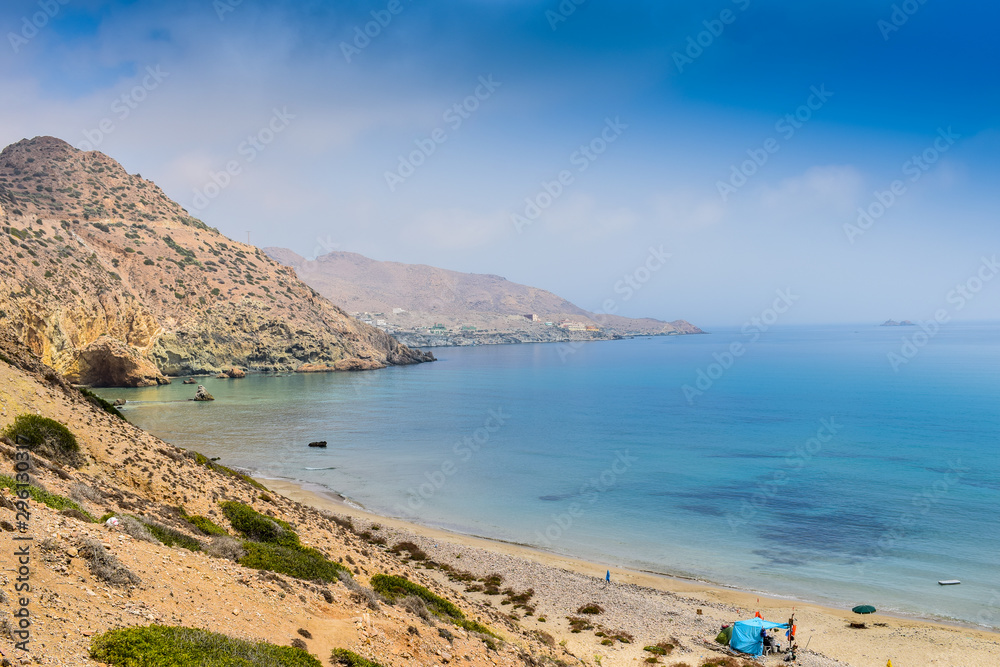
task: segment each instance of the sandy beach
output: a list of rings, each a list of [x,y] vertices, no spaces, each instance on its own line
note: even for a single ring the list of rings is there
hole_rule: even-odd
[[[351,517],[359,531],[376,524],[390,544],[410,540],[419,545],[432,560],[481,576],[499,572],[514,590],[534,589],[537,614],[517,619],[520,624],[549,633],[573,655],[589,661],[600,657],[600,665],[631,665],[650,656],[642,647],[671,639],[678,647],[663,663],[701,665],[704,659],[721,656],[703,644],[712,640],[722,624],[750,617],[757,611],[770,620],[783,623],[794,613],[800,646],[807,647],[795,664],[810,666],[849,665],[860,667],[884,667],[890,659],[894,667],[921,666],[984,666],[1000,664],[1000,634],[917,619],[898,618],[879,614],[861,619],[850,611],[782,599],[581,560],[518,545],[455,533],[378,515],[351,506],[335,494],[304,488],[289,480],[262,480],[269,488],[299,503]],[[595,602],[605,610],[595,621],[609,629],[627,632],[635,637],[634,643],[603,646],[593,632],[571,633],[567,619],[581,606]],[[781,655],[764,658],[764,664],[785,664]],[[430,571],[444,585],[457,586],[441,573]],[[852,629],[849,623],[866,620],[866,629]],[[610,569],[612,584],[604,583],[605,572]]]

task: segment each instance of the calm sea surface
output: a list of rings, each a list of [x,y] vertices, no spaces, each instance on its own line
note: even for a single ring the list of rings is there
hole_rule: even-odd
[[[105,398],[127,398],[127,418],[165,440],[267,476],[305,481],[335,490],[373,511],[473,534],[519,542],[615,565],[634,567],[847,607],[869,602],[883,611],[908,613],[1000,627],[1000,456],[1000,325],[947,325],[895,371],[887,359],[916,328],[859,326],[776,328],[755,340],[732,329],[705,335],[590,343],[574,348],[551,344],[436,349],[437,363],[362,373],[253,376],[237,381],[200,379],[217,400],[207,404],[190,402],[195,386],[100,390]],[[733,341],[745,344],[744,355],[730,360],[725,353]],[[961,579],[961,586],[938,587],[939,579]],[[306,447],[313,440],[329,441],[325,451]]]

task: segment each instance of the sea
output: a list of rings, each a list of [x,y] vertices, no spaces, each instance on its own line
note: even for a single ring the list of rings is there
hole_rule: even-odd
[[[196,387],[176,381],[168,387],[99,390],[106,399],[126,398],[126,418],[172,444],[197,451],[265,478],[286,479],[338,493],[370,511],[462,533],[519,543],[604,564],[690,578],[760,593],[846,608],[871,603],[881,612],[1000,628],[1000,455],[1000,323],[947,324],[935,329],[858,325],[774,327],[766,331],[716,328],[708,335],[648,337],[602,342],[436,348],[437,362],[360,373],[253,375],[241,380],[198,379],[217,399],[210,403],[191,402]],[[952,578],[962,584],[942,587],[936,582]],[[324,439],[326,449],[306,446]]]

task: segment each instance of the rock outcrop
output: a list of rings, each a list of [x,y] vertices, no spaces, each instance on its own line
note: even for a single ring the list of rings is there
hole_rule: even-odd
[[[10,145],[0,153],[0,325],[10,326],[20,341],[45,362],[77,383],[113,386],[145,386],[167,382],[164,376],[214,374],[236,368],[257,371],[292,371],[306,364],[334,371],[341,360],[370,359],[372,368],[429,361],[434,357],[404,346],[383,331],[355,320],[299,280],[294,271],[270,259],[256,247],[230,240],[186,212],[150,181],[128,173],[116,161],[97,151],[81,152],[60,139],[41,137]]]
[[[197,401],[211,401],[215,400],[213,396],[207,391],[203,385],[198,385],[195,396],[192,400]]]
[[[108,335],[102,335],[96,340],[77,352],[71,363],[64,369],[66,374],[73,378],[78,383],[96,386],[127,386],[132,387],[153,386],[170,382],[155,366],[151,361],[144,357],[134,348],[130,347],[121,341]]]
[[[227,377],[234,379],[241,379],[246,377],[246,372],[238,368],[234,367],[225,372]]]

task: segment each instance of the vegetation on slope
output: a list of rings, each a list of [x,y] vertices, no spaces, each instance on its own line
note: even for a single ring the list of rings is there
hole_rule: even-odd
[[[64,425],[52,419],[38,415],[25,413],[16,417],[15,421],[3,430],[2,435],[28,447],[32,452],[57,463],[79,467],[83,461],[75,435]]]
[[[95,522],[95,518],[86,511],[77,503],[66,497],[51,493],[37,486],[31,485],[26,487],[32,500],[42,503],[51,508],[59,511],[66,510],[73,510],[78,513],[89,522]],[[10,489],[16,492],[19,487],[18,483],[15,479],[5,475],[0,475],[0,489]]]
[[[91,643],[90,658],[118,667],[321,667],[320,661],[302,649],[276,645],[265,642],[251,642],[194,628],[153,625],[112,630],[95,636]]]
[[[247,553],[237,562],[247,567],[280,573],[304,580],[337,581],[341,572],[350,574],[349,570],[341,564],[331,561],[318,550],[302,545],[291,525],[281,520],[261,514],[248,505],[233,501],[222,502],[223,513],[236,531],[246,539],[243,546]]]
[[[404,577],[392,575],[377,574],[370,579],[373,590],[392,602],[411,596],[419,598],[426,604],[429,611],[435,615],[445,619],[467,630],[494,637],[497,637],[488,627],[476,621],[465,618],[464,613],[453,603],[433,593],[426,588],[412,582]]]

